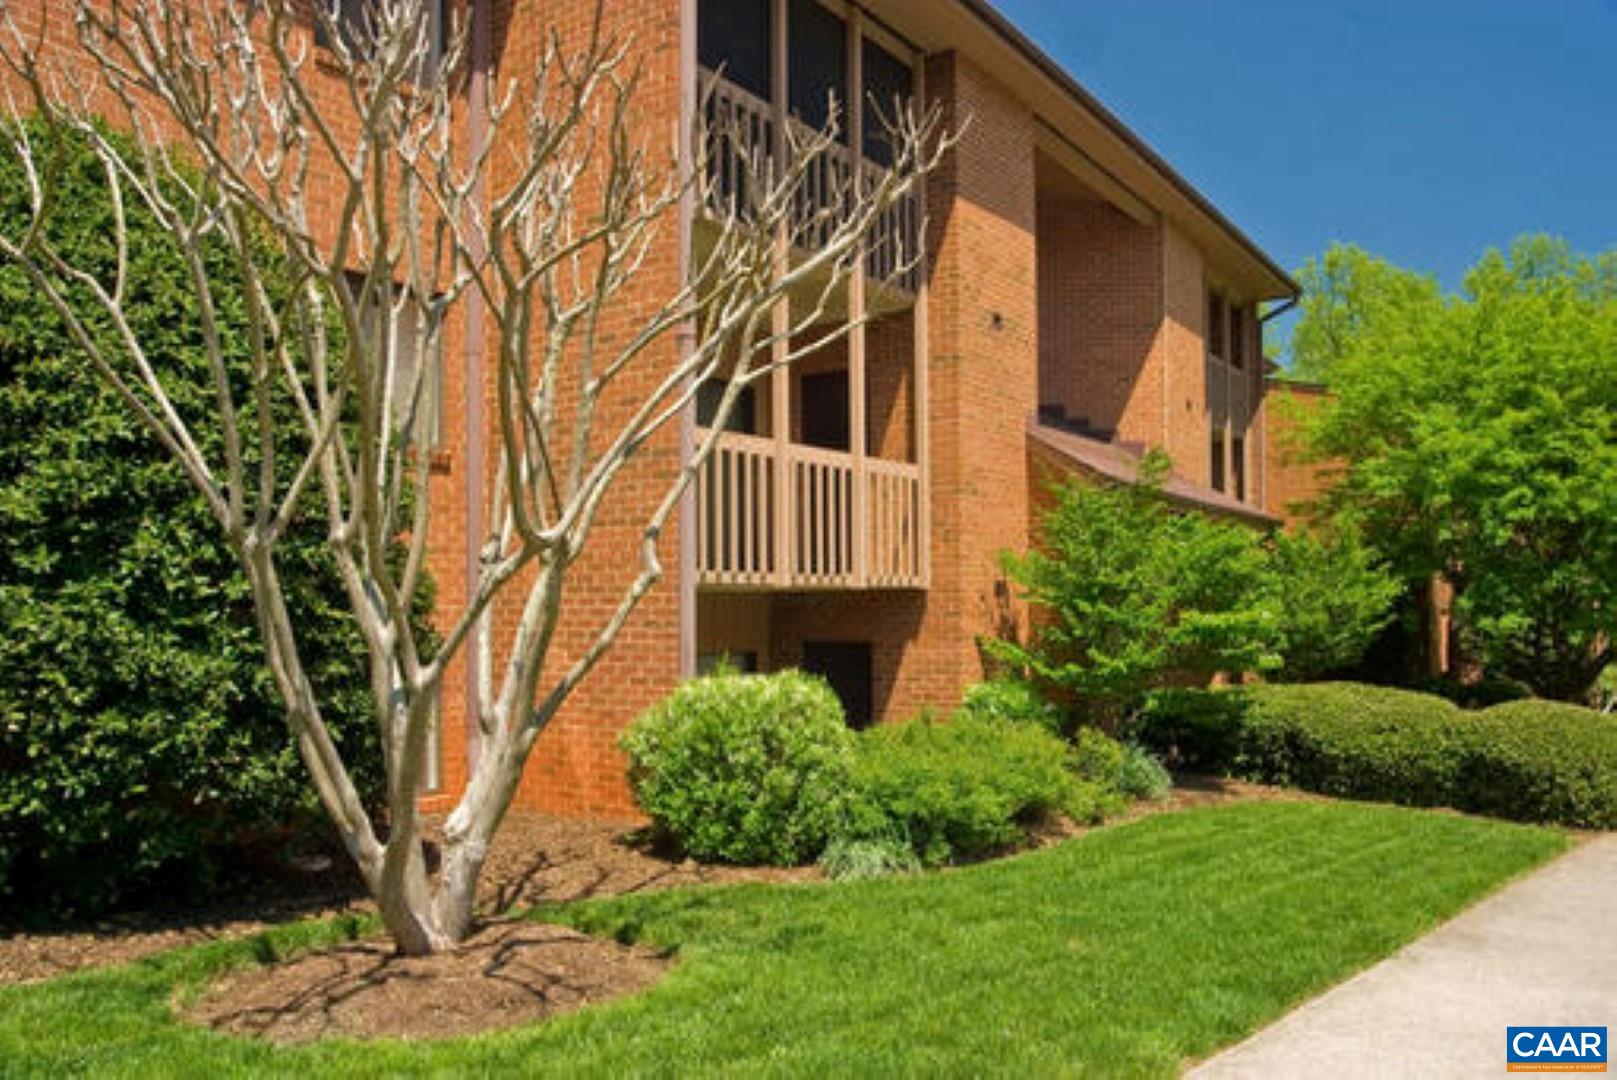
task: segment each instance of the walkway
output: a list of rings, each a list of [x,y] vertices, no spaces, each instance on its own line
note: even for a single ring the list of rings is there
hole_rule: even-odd
[[[1617,1034],[1617,836],[1607,836],[1585,844],[1483,902],[1379,964],[1309,1002],[1237,1046],[1219,1054],[1188,1074],[1197,1080],[1282,1077],[1425,1078],[1505,1075],[1505,1029],[1512,1025],[1605,1026]]]

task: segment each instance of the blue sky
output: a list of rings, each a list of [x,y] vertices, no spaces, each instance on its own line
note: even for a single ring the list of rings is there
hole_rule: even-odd
[[[1146,139],[1283,265],[1291,269],[1335,240],[1351,241],[1404,265],[1433,272],[1450,288],[1482,251],[1530,230],[1557,233],[1585,251],[1617,247],[1617,0],[1000,0],[1000,9]]]

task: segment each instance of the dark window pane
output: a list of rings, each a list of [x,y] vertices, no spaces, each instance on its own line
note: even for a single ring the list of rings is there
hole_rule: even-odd
[[[1245,309],[1240,307],[1232,307],[1229,312],[1230,322],[1230,345],[1229,352],[1231,365],[1238,368],[1243,367],[1245,362],[1247,328],[1245,317]]]
[[[846,452],[850,450],[849,374],[845,368],[827,372],[803,375],[800,381],[801,411],[801,442],[809,446]]]
[[[1225,305],[1222,297],[1215,292],[1209,291],[1207,295],[1207,350],[1214,356],[1221,357],[1225,356]]]
[[[913,80],[910,67],[867,36],[863,43],[862,55],[865,111],[863,138],[865,156],[884,165],[891,165],[893,158],[892,142],[883,118],[890,122],[899,110],[906,107],[911,99]]]
[[[1244,501],[1246,496],[1244,458],[1245,452],[1244,439],[1240,437],[1234,437],[1231,442],[1233,483],[1233,493],[1236,499]]]
[[[723,69],[724,77],[766,101],[771,98],[771,3],[767,0],[700,0],[698,14],[698,58],[701,66],[710,70]]]
[[[756,433],[756,412],[754,387],[748,386],[740,389],[723,430],[747,434]],[[724,379],[708,379],[699,386],[696,400],[698,426],[711,427],[728,385]]]
[[[788,35],[789,51],[789,109],[792,114],[814,129],[824,128],[830,116],[829,101],[832,96],[840,103],[845,101],[847,81],[846,28],[842,20],[815,0],[791,0]],[[840,137],[846,143],[847,123],[843,113],[838,119]]]
[[[1215,428],[1212,434],[1210,451],[1211,477],[1211,485],[1214,489],[1223,492],[1226,487],[1225,479],[1224,440],[1222,428]]]

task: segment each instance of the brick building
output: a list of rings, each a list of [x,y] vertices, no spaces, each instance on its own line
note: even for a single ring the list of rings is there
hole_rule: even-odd
[[[1168,493],[1186,504],[1262,522],[1280,505],[1261,419],[1266,382],[1257,305],[1295,297],[1296,283],[1148,146],[982,0],[609,0],[612,29],[632,33],[640,69],[636,119],[665,140],[692,129],[699,101],[749,119],[758,139],[778,139],[785,123],[820,124],[829,96],[855,104],[828,168],[882,170],[891,161],[875,116],[898,99],[936,103],[958,141],[918,196],[884,218],[834,318],[867,313],[842,342],[811,355],[741,402],[677,524],[663,539],[664,580],[642,604],[613,649],[541,737],[517,800],[563,813],[624,817],[634,814],[615,740],[633,716],[719,656],[760,671],[796,665],[827,675],[857,725],[906,718],[925,706],[948,707],[983,673],[978,640],[1021,623],[996,557],[1026,545],[1048,479],[1069,471],[1126,478],[1149,446],[1166,449],[1175,466]],[[496,438],[491,337],[470,304],[443,357],[429,562],[444,607],[459,608],[476,578]],[[633,577],[642,522],[707,417],[700,399],[684,427],[664,429],[621,475],[569,583],[554,649],[559,663],[583,647]],[[527,71],[553,29],[566,39],[583,31],[593,0],[438,0],[470,13],[469,79],[457,107],[473,132],[486,114],[491,81]],[[474,740],[475,682],[462,667],[449,674],[430,805],[447,805],[463,785]],[[702,198],[691,198],[641,271],[645,306],[671,293],[712,229]],[[675,360],[681,340],[672,334],[641,362],[648,382]],[[926,257],[914,272],[896,273],[893,252],[921,245]],[[494,613],[495,634],[510,633],[516,599]],[[628,407],[637,388],[629,378],[606,410]]]
[[[867,104],[847,120],[846,162],[879,169],[886,161],[873,110],[898,94],[937,103],[960,141],[930,180],[922,205],[896,211],[884,237],[925,226],[925,264],[899,280],[884,272],[880,238],[849,291],[870,321],[742,402],[668,546],[668,577],[638,613],[614,651],[541,738],[519,799],[561,812],[620,817],[633,813],[615,743],[621,728],[680,679],[723,656],[748,669],[801,666],[828,676],[857,724],[906,718],[924,706],[948,707],[983,672],[977,641],[1020,621],[996,555],[1027,546],[1041,489],[1064,470],[1126,476],[1147,447],[1162,446],[1176,464],[1169,493],[1189,504],[1256,520],[1274,520],[1261,408],[1266,385],[1257,304],[1294,297],[1296,284],[1199,193],[989,6],[979,0],[874,0],[861,6],[818,0],[635,0],[611,6],[646,54],[645,118],[677,131],[710,85],[712,105],[755,117],[764,138],[780,116],[818,124],[828,95]],[[675,467],[678,435],[672,434],[642,457],[613,498],[616,528],[603,530],[568,598],[568,622],[581,636],[627,581],[626,551],[647,498]],[[487,463],[472,443],[464,389],[478,378],[474,346],[447,380],[445,506],[466,499],[465,477]],[[548,4],[496,4],[489,38],[496,55],[532,49],[559,10]],[[464,709],[449,701],[441,747],[441,784],[452,794],[465,767]],[[649,274],[677,274],[708,226],[699,203]],[[467,528],[448,528],[436,562],[441,579],[465,581]]]

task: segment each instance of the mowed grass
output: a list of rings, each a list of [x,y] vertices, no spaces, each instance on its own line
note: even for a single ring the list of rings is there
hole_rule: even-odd
[[[1056,848],[942,874],[850,884],[690,889],[538,912],[595,932],[677,948],[680,962],[663,983],[645,994],[520,1030],[441,1043],[333,1043],[286,1049],[193,1029],[174,1021],[169,1001],[194,990],[220,970],[353,933],[354,924],[299,924],[253,939],[187,949],[123,968],[0,991],[0,1073],[133,1076],[604,1075],[1094,1074],[1165,1076],[1250,1032],[1306,998],[1386,955],[1569,843],[1559,832],[1444,814],[1347,803],[1264,803],[1165,814],[1100,830]]]

